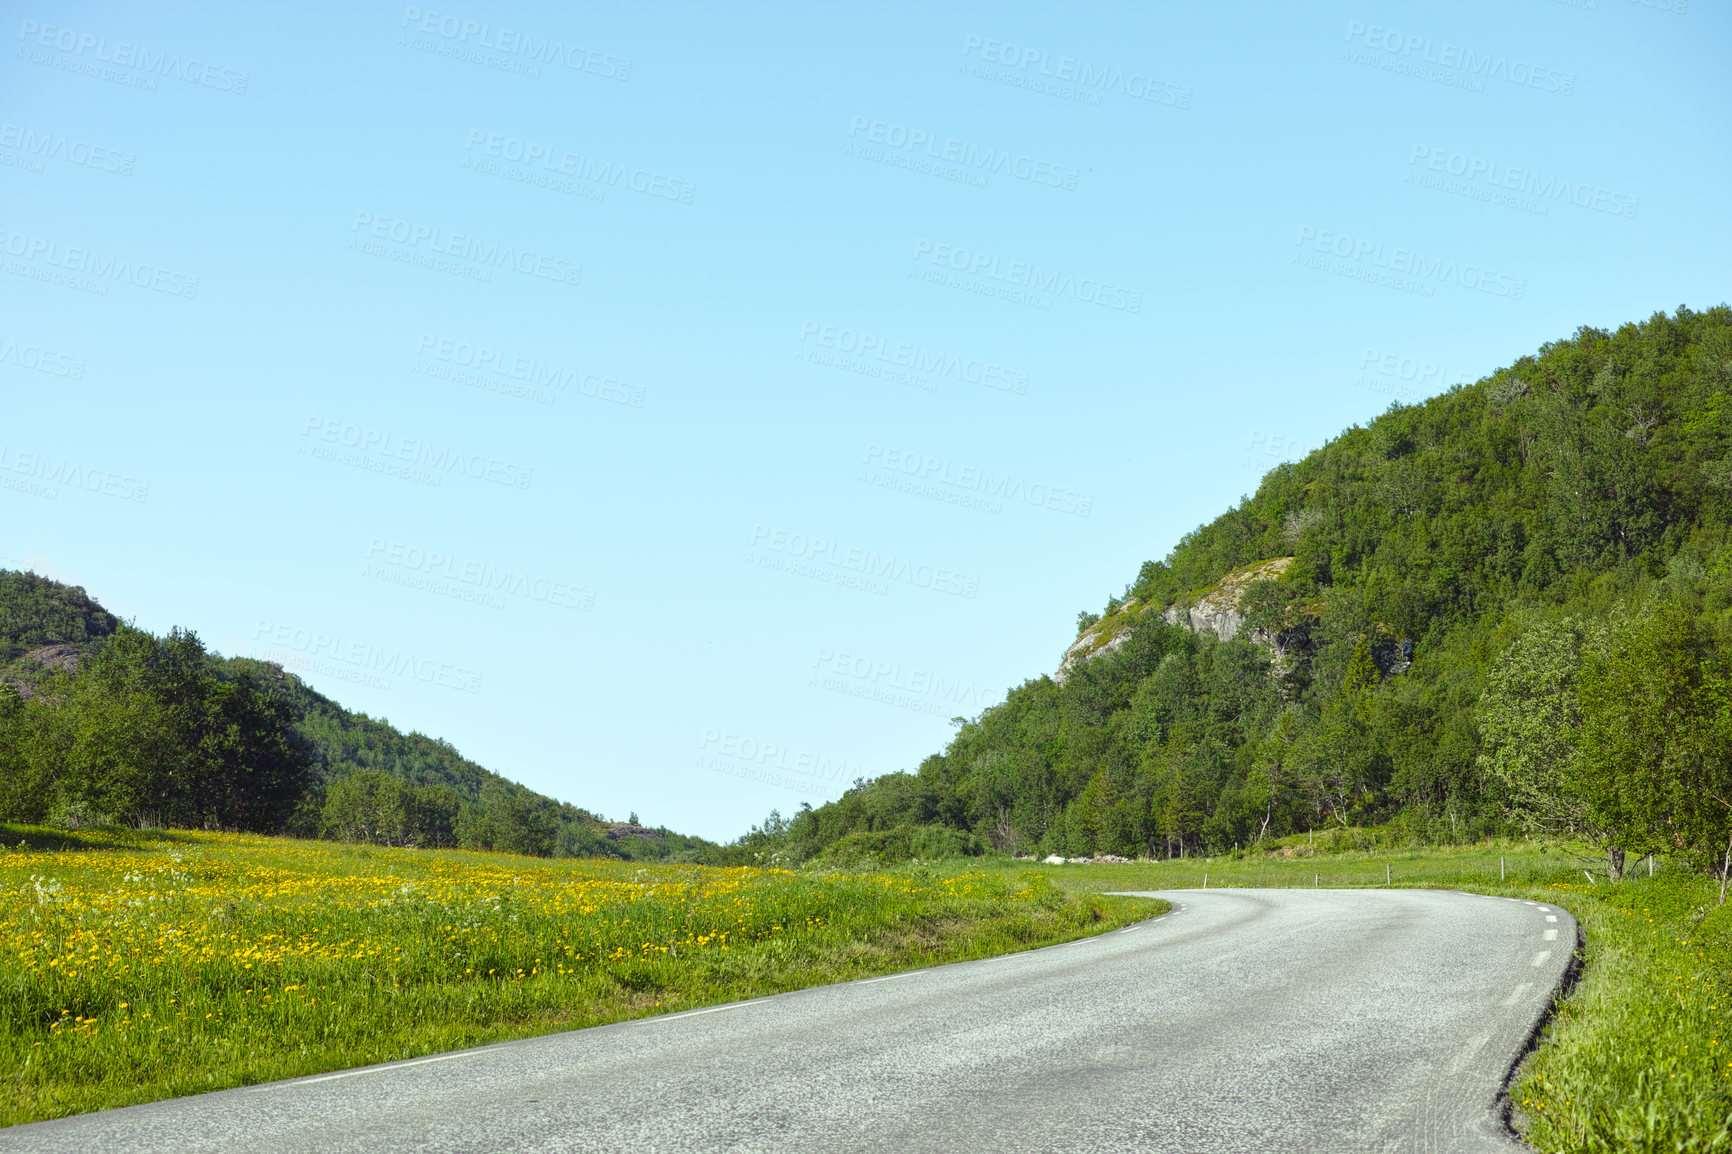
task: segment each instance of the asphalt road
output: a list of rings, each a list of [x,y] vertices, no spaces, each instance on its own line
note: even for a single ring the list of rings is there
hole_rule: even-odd
[[[1040,1151],[1304,1152],[1513,1150],[1495,1107],[1501,1085],[1564,974],[1578,935],[1573,918],[1554,907],[1467,894],[1405,890],[1189,890],[1158,894],[1176,905],[1168,916],[1093,939],[1019,954],[413,1060],[0,1130],[0,1151],[194,1152],[685,1151]]]

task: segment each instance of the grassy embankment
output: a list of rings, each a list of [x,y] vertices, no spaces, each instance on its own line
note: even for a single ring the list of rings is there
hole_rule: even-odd
[[[1580,859],[1517,841],[1468,847],[1310,853],[1303,836],[1286,840],[1289,857],[1257,855],[1129,864],[1044,867],[1058,887],[1077,892],[1190,888],[1238,886],[1372,887],[1386,884],[1455,889],[1550,902],[1575,915],[1585,932],[1584,970],[1511,1089],[1517,1127],[1531,1144],[1545,1151],[1726,1151],[1732,1147],[1732,1034],[1724,1029],[1732,1002],[1723,1002],[1723,987],[1732,986],[1732,903],[1719,907],[1717,883],[1669,867],[1663,860],[1650,880],[1646,863],[1636,863],[1625,880],[1613,885],[1599,869],[1591,882]]]
[[[62,832],[0,826],[0,1125],[390,1060],[1057,943],[1127,924],[1165,910],[1164,903],[1073,894],[1026,870],[903,869],[863,874],[820,874],[359,848],[258,837],[196,833]]]

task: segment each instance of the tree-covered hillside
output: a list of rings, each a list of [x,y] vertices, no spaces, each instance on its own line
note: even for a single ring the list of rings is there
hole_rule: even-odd
[[[948,747],[909,773],[887,774],[776,827],[774,839],[791,858],[811,857],[845,839],[868,850],[900,846],[917,830],[925,840],[1029,852],[1163,854],[1228,848],[1311,828],[1393,821],[1424,837],[1462,837],[1533,816],[1500,766],[1509,760],[1485,727],[1504,699],[1487,694],[1488,674],[1510,644],[1565,619],[1606,623],[1609,646],[1626,620],[1648,620],[1660,605],[1684,615],[1701,669],[1725,655],[1732,577],[1732,312],[1723,306],[1698,314],[1686,308],[1611,332],[1585,328],[1477,382],[1416,405],[1400,405],[1267,475],[1254,495],[1188,535],[1096,614],[1085,612],[1061,677],[1038,676],[960,728]],[[1569,758],[1600,756],[1563,734]],[[1690,707],[1712,716],[1706,696]]]
[[[120,821],[335,836],[385,844],[478,848],[547,855],[656,859],[704,857],[717,849],[710,843],[629,822],[607,822],[586,810],[542,796],[464,757],[447,742],[349,711],[273,663],[209,654],[193,633],[177,631],[160,638],[117,621],[83,590],[30,573],[0,570],[0,820]]]

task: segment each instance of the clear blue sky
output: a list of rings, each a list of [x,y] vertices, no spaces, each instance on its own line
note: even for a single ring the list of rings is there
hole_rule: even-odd
[[[768,813],[835,796],[851,778],[912,767],[1012,684],[1053,669],[1076,624],[1194,527],[1255,488],[1261,473],[1401,400],[1417,400],[1573,332],[1726,301],[1730,18],[1705,0],[1344,4],[1340,5],[872,6],[277,5],[43,5],[10,8],[0,131],[0,561],[79,584],[143,627],[190,626],[221,652],[279,656],[346,705],[443,738],[492,769],[599,812],[727,839]]]

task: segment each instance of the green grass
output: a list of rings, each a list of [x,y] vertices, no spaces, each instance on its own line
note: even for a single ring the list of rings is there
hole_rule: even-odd
[[[1585,929],[1585,971],[1511,1089],[1519,1127],[1537,1148],[1557,1151],[1732,1150],[1732,1058],[1720,993],[1732,970],[1732,913],[1717,907],[1714,883],[1664,866],[1651,881],[1640,864],[1624,883],[1589,882],[1578,859],[1519,841],[1454,848],[1324,851],[1293,838],[1276,854],[1053,868],[992,859],[860,874],[814,874],[384,850],[211,834],[73,833],[0,827],[0,1123],[8,1124],[631,1018],[1070,940],[1159,913],[1161,904],[1098,896],[1105,891],[1230,886],[1384,886],[1431,886],[1542,900],[1570,909]]]
[[[1732,905],[1719,907],[1716,882],[1661,864],[1653,879],[1641,862],[1617,885],[1596,868],[1594,881],[1584,875],[1582,858],[1521,842],[1488,843],[1473,847],[1373,849],[1317,853],[1300,836],[1282,847],[1291,857],[1246,854],[1178,861],[1042,867],[1058,887],[1078,892],[1195,888],[1206,883],[1211,887],[1381,887],[1387,874],[1395,886],[1446,888],[1550,902],[1571,911],[1584,929],[1583,971],[1510,1088],[1516,1126],[1526,1140],[1543,1151],[1650,1151],[1732,1151],[1732,1047],[1723,992],[1732,982]]]
[[[1038,871],[951,867],[820,874],[343,847],[324,843],[201,833],[80,832],[0,827],[0,1122],[10,1124],[441,1051],[1030,948],[1090,935],[1163,912],[1165,903],[1075,894],[1055,887]]]

